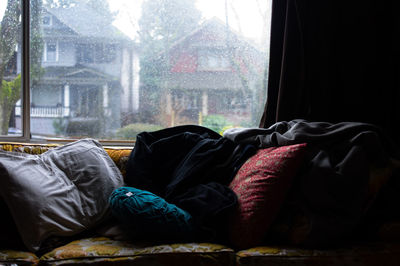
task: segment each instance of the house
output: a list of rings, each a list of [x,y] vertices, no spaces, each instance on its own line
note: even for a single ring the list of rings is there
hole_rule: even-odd
[[[139,64],[136,46],[131,40],[112,25],[110,21],[97,13],[84,3],[80,3],[64,8],[43,7],[41,26],[43,44],[43,53],[42,62],[43,74],[39,77],[31,77],[31,124],[32,134],[49,135],[55,134],[69,136],[87,134],[94,136],[111,136],[113,131],[121,127],[121,116],[127,113],[137,112],[139,105],[139,83],[138,78]],[[16,120],[21,119],[21,108],[17,105],[15,113]],[[17,71],[21,71],[20,63]]]
[[[222,115],[231,122],[248,121],[252,119],[252,111],[257,103],[265,101],[265,97],[261,97],[261,92],[266,56],[253,44],[228,27],[216,17],[206,21],[200,26],[189,34],[172,44],[169,50],[161,55],[159,60],[167,64],[167,73],[162,77],[161,86],[166,92],[164,98],[165,113],[169,115],[170,125],[185,123],[201,123],[202,117],[209,115]]]

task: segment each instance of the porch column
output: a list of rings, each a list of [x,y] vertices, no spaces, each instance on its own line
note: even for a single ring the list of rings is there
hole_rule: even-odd
[[[172,97],[170,92],[167,92],[166,97],[166,112],[167,114],[171,114],[172,110]]]
[[[63,116],[66,117],[70,115],[70,89],[69,84],[65,84],[67,85],[64,85],[64,100],[63,107],[64,105],[63,112]]]
[[[208,115],[208,93],[205,89],[202,93],[202,106],[201,111],[202,109],[202,115],[204,116]]]
[[[133,93],[133,97],[132,101],[133,111],[135,111],[135,112],[139,110],[139,103],[140,105],[139,98],[139,93],[140,79],[139,81],[140,75],[139,76],[140,65],[139,56],[135,54],[137,52],[133,52],[132,55],[133,66],[133,70],[131,74],[133,78],[133,89],[132,87]]]
[[[108,94],[108,88],[107,84],[104,84],[102,88],[103,103],[104,113],[107,115],[111,114],[110,113],[108,107],[109,103]]]

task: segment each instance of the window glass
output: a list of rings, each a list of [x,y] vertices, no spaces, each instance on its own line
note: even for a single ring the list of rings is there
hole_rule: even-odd
[[[95,45],[93,44],[79,44],[81,45],[77,45],[77,55],[76,53],[78,63],[94,63],[95,53]]]
[[[225,70],[227,71],[231,70],[231,65],[229,59],[229,53],[227,52],[222,48],[223,49],[208,49],[206,50],[202,49],[198,51],[198,70],[211,71]]]
[[[43,15],[42,22],[43,26],[47,26],[51,25],[51,16],[49,15]]]
[[[146,131],[187,124],[203,125],[219,132],[230,127],[258,126],[266,98],[264,82],[268,57],[270,12],[271,0],[72,0],[30,0],[31,15],[30,22],[30,130],[33,138],[74,138],[91,137],[107,140],[134,140],[138,132]],[[8,68],[14,74],[1,78],[10,82],[19,76],[22,66],[19,38],[8,40],[13,49],[14,65]],[[20,94],[8,109],[9,118],[2,115],[15,130],[22,130],[21,98]],[[0,9],[5,8],[1,0]],[[14,24],[21,23],[18,18]]]
[[[45,45],[45,61],[50,62],[56,62],[58,59],[58,55],[57,42],[46,42]]]
[[[16,118],[17,115],[20,119],[22,112],[20,105],[17,109],[16,106],[22,94],[20,69],[18,67],[20,60],[20,51],[18,48],[18,41],[20,40],[21,28],[21,14],[20,1],[12,0],[2,0],[0,3],[0,135],[5,136],[21,136],[21,120]]]

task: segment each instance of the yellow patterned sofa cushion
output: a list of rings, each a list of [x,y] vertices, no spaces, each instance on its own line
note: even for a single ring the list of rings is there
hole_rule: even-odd
[[[120,170],[123,176],[124,178],[126,174],[126,165],[130,154],[132,149],[130,148],[119,148],[105,147],[105,150],[111,158],[115,163]]]
[[[206,243],[196,243],[166,244],[158,245],[142,243],[133,243],[122,241],[117,241],[102,237],[90,238],[74,241],[64,246],[57,248],[41,257],[41,265],[84,265],[88,264],[95,265],[188,265],[192,266],[203,265],[220,265],[235,266],[235,254],[233,250],[222,245]]]
[[[31,154],[41,154],[49,150],[63,144],[42,144],[22,143],[0,142],[0,149],[7,151],[21,152]],[[120,170],[123,176],[125,177],[126,169],[126,164],[130,155],[132,148],[103,147],[112,159]]]
[[[0,265],[37,265],[39,261],[38,257],[34,254],[30,252],[19,251],[9,250],[0,250]]]
[[[55,147],[60,146],[57,144],[37,144],[17,143],[11,143],[5,142],[7,143],[0,143],[0,149],[7,151],[20,152],[32,154],[41,154]]]
[[[253,248],[237,252],[237,266],[282,265],[289,265],[293,266],[302,265],[312,266],[323,265],[333,265],[372,266],[377,265],[381,266],[392,265],[400,265],[400,243],[363,243],[361,244],[345,246],[340,248],[324,249],[306,249],[298,248],[266,246]]]

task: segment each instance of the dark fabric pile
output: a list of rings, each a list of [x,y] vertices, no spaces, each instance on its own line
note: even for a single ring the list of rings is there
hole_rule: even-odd
[[[311,246],[327,246],[339,243],[352,236],[370,216],[371,210],[380,210],[376,205],[381,194],[381,187],[387,186],[386,177],[392,172],[400,157],[397,148],[379,127],[367,123],[346,122],[333,124],[324,122],[310,122],[303,120],[287,121],[279,122],[267,129],[253,128],[230,129],[222,137],[213,131],[200,126],[180,126],[149,133],[145,132],[138,135],[136,144],[128,161],[126,183],[130,186],[149,191],[190,213],[198,230],[194,237],[196,241],[213,241],[226,239],[230,211],[234,210],[237,203],[236,195],[227,186],[243,163],[259,149],[301,143],[308,143],[307,153],[299,173],[294,179],[291,190],[280,213],[268,235],[266,241],[270,241]],[[386,173],[373,176],[372,171]]]
[[[207,128],[199,126],[190,125],[169,128],[153,132],[143,132],[138,135],[135,146],[130,156],[127,166],[126,185],[149,191],[190,213],[193,218],[194,224],[198,231],[194,234],[194,239],[208,241],[223,241],[226,237],[229,214],[236,207],[237,201],[236,195],[227,187],[237,171],[244,162],[256,152],[254,145],[236,143]]]
[[[377,209],[376,204],[381,189],[372,186],[387,184],[384,179],[389,176],[379,175],[375,178],[384,180],[372,180],[371,170],[380,171],[388,175],[397,167],[392,163],[400,158],[398,149],[379,127],[371,124],[351,122],[344,122],[335,124],[323,122],[310,122],[303,120],[294,120],[287,122],[279,122],[267,129],[234,129],[227,132],[223,135],[236,143],[255,145],[258,148],[289,145],[297,143],[308,143],[308,150],[303,167],[296,178],[288,198],[275,225],[277,230],[273,230],[269,236],[271,240],[311,246],[328,246],[337,244],[347,238],[353,237],[355,232],[363,234],[368,232],[360,232],[361,225],[365,225],[367,217],[371,215],[371,210]],[[376,189],[378,193],[372,194],[371,189]],[[287,228],[280,231],[279,226]],[[287,230],[288,226],[293,228]]]

